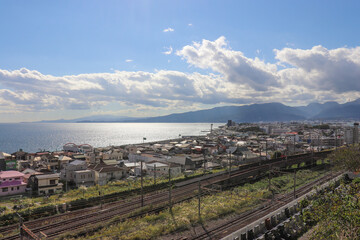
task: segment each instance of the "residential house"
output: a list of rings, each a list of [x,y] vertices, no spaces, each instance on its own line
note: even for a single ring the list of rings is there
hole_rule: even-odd
[[[108,182],[114,180],[118,180],[123,178],[127,176],[127,171],[126,167],[121,167],[109,165],[107,165],[103,162],[102,162],[98,164],[89,165],[88,168],[89,170],[93,170],[95,174],[95,184],[104,185]]]
[[[19,171],[23,171],[23,170],[31,167],[30,162],[26,160],[17,160],[17,170]]]
[[[169,171],[169,166],[170,165],[159,162],[151,162],[153,163],[148,163],[144,164],[148,175],[152,176],[156,175],[157,177],[166,176],[168,175]]]
[[[167,157],[165,155],[159,154],[155,154],[152,152],[146,152],[148,153],[134,154],[129,154],[129,161],[134,162],[138,162],[142,161],[145,162],[158,161],[163,162],[161,161],[166,161]]]
[[[170,173],[172,178],[181,174],[181,166],[177,164],[169,163],[166,164],[161,162],[150,162],[152,163],[147,163],[145,164],[147,173],[148,175],[153,176],[156,174],[157,178],[158,177],[168,176],[169,172],[169,167],[170,169]]]
[[[16,152],[11,155],[15,156],[16,160],[26,160],[26,156],[28,153],[23,151],[22,149],[18,149],[20,150]]]
[[[28,168],[27,168],[21,172],[24,174],[24,182],[27,183],[28,183],[29,178],[33,175],[38,175],[45,174],[40,172],[39,172],[35,170]]]
[[[133,176],[137,175],[136,174],[136,170],[134,169],[138,169],[142,166],[140,166],[140,162],[126,162],[125,161],[124,166],[126,166],[127,170],[127,174]]]
[[[230,154],[229,159],[231,158],[233,164],[237,164],[241,161],[255,161],[260,159],[260,155],[258,155],[254,153],[246,147],[242,146],[243,147],[238,146],[236,147],[230,147],[227,149],[227,153]]]
[[[40,152],[36,153],[36,156],[41,158],[42,165],[43,164],[44,164],[48,170],[54,171],[59,168],[59,166],[58,155],[55,155],[49,152]],[[34,162],[36,158],[37,157],[35,157]]]
[[[192,155],[188,155],[187,158],[188,158],[195,164],[195,168],[197,169],[202,167],[202,166],[205,161],[204,155],[202,154],[190,154]]]
[[[65,165],[64,169],[61,170],[61,174],[60,177],[61,179],[69,182],[70,181],[76,182],[75,181],[75,171],[87,170],[87,164],[85,161],[79,160],[75,160]]]
[[[202,166],[204,169],[209,170],[221,168],[221,165],[217,163],[213,162],[205,162]]]
[[[90,187],[88,186],[94,186],[95,182],[95,172],[92,170],[77,170],[79,171],[74,171],[74,181],[77,187],[82,186]]]
[[[102,154],[102,159],[105,160],[122,160],[123,158],[123,152],[119,149],[113,149],[115,150],[111,150],[106,152]]]
[[[181,169],[181,172],[183,172],[187,170],[194,170],[196,167],[195,163],[192,160],[192,159],[184,155],[179,155],[181,156],[173,156],[165,161],[169,162],[167,163],[174,163],[180,165]]]
[[[87,152],[89,153],[85,153],[85,159],[88,164],[96,164],[100,163],[100,162],[102,158],[103,157],[94,152]]]
[[[59,159],[60,169],[64,169],[67,164],[75,160],[70,157],[65,155],[60,155],[58,161]]]
[[[12,195],[25,193],[26,185],[24,181],[24,174],[20,172],[16,171],[0,171],[0,196],[3,196]]]
[[[182,172],[182,170],[181,165],[174,163],[169,163],[170,170],[171,172],[171,176],[174,177],[175,177],[181,174]]]
[[[17,168],[16,159],[11,156],[13,155],[4,152],[0,152],[0,171],[12,170],[16,170]]]
[[[32,191],[32,193],[39,195],[44,195],[53,194],[62,190],[63,183],[59,183],[60,175],[61,174],[54,173],[56,174],[51,174],[33,175],[29,178],[28,183],[28,187],[30,187]]]

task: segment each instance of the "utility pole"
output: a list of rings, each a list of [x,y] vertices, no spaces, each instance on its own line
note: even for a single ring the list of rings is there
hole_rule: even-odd
[[[271,187],[271,165],[269,165],[269,169],[268,182],[268,188],[270,192],[271,190],[272,196],[272,201],[274,197],[273,194]]]
[[[103,199],[101,191],[101,188],[99,192],[100,198],[100,202],[101,204],[100,205],[102,211],[103,208]]]
[[[19,230],[20,240],[23,240],[23,230],[22,232],[23,224],[23,219],[19,213],[15,213],[18,215],[19,219]]]
[[[266,160],[268,160],[267,155],[268,157],[268,148],[267,139],[265,140],[266,142]]]
[[[84,181],[82,181],[82,189],[83,197],[84,199],[84,194],[85,190]]]
[[[199,222],[201,222],[201,188],[200,179],[198,182],[198,214]]]
[[[293,192],[294,196],[294,199],[296,199],[296,169],[294,169],[294,194]]]
[[[207,164],[206,159],[206,155],[205,150],[203,154],[204,162],[204,174],[206,171],[206,162]]]
[[[171,195],[171,186],[172,188],[171,183],[171,170],[169,166],[168,174],[169,184],[168,183],[169,187],[169,205],[170,211],[172,210],[172,206]]]
[[[229,177],[230,179],[231,172],[232,164],[231,151],[230,153],[230,166],[229,173]]]
[[[335,128],[335,148],[337,151],[337,128]]]
[[[141,174],[140,172],[141,178],[141,207],[145,206],[144,205],[144,201],[143,190],[143,162],[141,159]]]
[[[262,160],[261,149],[262,148],[261,141],[258,143],[260,143],[259,146],[260,160],[261,161]]]
[[[154,164],[154,185],[156,185],[156,164]]]
[[[331,158],[329,158],[329,163],[330,171],[331,179],[333,177],[333,173],[332,162]]]
[[[228,178],[230,179],[231,165],[231,151],[232,150],[228,149],[226,151],[230,156],[230,160],[228,160],[229,166],[230,166],[228,170]]]
[[[311,131],[310,133],[310,150],[311,154],[312,164],[314,167],[316,164],[315,160],[314,162],[314,156],[313,148],[312,144],[313,146],[312,142],[313,144],[311,136]]]
[[[295,137],[296,135],[294,133],[293,138],[293,143],[294,145],[293,149],[294,153],[293,153],[295,156]]]

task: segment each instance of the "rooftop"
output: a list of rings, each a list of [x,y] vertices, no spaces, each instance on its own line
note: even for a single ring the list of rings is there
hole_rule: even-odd
[[[11,155],[7,153],[3,152],[0,152],[0,159],[5,159],[5,157],[10,157]]]
[[[150,163],[146,164],[146,166],[155,167],[155,166],[158,167],[168,167],[168,165],[163,163],[157,162],[153,162],[155,163]]]
[[[36,178],[39,179],[46,179],[55,178],[59,178],[60,176],[60,175],[56,173],[57,174],[49,174],[37,175]]]
[[[1,171],[0,174],[0,178],[18,177],[23,177],[24,175],[24,174],[18,171]]]

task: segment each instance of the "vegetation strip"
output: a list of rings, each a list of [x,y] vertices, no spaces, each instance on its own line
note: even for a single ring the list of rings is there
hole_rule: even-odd
[[[16,201],[16,205],[21,207],[21,209],[16,211],[18,213],[26,220],[35,219],[54,215],[58,213],[56,205],[67,203],[65,204],[72,206],[72,210],[99,205],[101,201],[106,202],[110,202],[125,198],[134,195],[139,194],[141,188],[140,185],[140,181],[130,181],[122,180],[120,181],[111,182],[104,186],[99,187],[99,186],[90,187],[86,189],[75,189],[63,194],[53,195],[49,197],[27,198]],[[144,192],[146,193],[166,188],[168,185],[168,181],[166,177],[157,179],[157,185],[154,185],[152,178],[144,178]],[[6,226],[12,224],[18,223],[18,218],[17,218],[14,210],[7,210],[2,213],[0,217],[0,226]],[[222,170],[214,170],[204,173],[203,171],[199,171],[190,176],[180,176],[172,179],[173,183],[181,182],[187,180],[207,174],[215,173]],[[9,202],[2,202],[1,205],[9,205]],[[101,196],[98,195],[100,191]]]
[[[127,220],[126,222],[114,223],[117,221],[112,221],[109,223],[96,225],[92,231],[88,228],[73,235],[69,233],[58,238],[61,239],[69,239],[74,238],[87,239],[108,236],[115,236],[124,239],[153,239],[168,234],[191,229],[200,223],[198,216],[197,200],[194,199],[189,201],[174,205],[172,211],[168,210],[163,211],[158,214],[148,215],[142,218]],[[239,214],[257,206],[262,203],[264,199],[270,199],[273,193],[268,190],[268,180],[263,179],[252,184],[248,184],[226,191],[202,197],[201,214],[201,223],[218,219],[233,214]],[[272,178],[272,189],[276,195],[292,190],[293,186],[293,174],[285,174],[285,175]],[[297,186],[303,185],[310,181],[323,175],[326,171],[320,171],[302,170],[297,173]]]

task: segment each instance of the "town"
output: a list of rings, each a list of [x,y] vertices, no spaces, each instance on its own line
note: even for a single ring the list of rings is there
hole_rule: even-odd
[[[0,197],[15,195],[31,196],[47,196],[80,187],[103,186],[111,182],[124,179],[130,181],[142,177],[154,179],[168,176],[175,177],[182,175],[188,176],[199,170],[221,169],[234,167],[257,161],[265,161],[270,159],[304,153],[314,152],[339,147],[345,144],[359,143],[359,123],[341,122],[299,122],[277,123],[236,123],[230,120],[227,124],[217,129],[210,129],[206,136],[182,136],[177,139],[148,143],[144,142],[138,144],[122,146],[94,147],[87,144],[78,145],[74,143],[67,143],[63,146],[63,150],[54,152],[44,151],[33,153],[26,152],[21,149],[14,153],[0,152]]]

